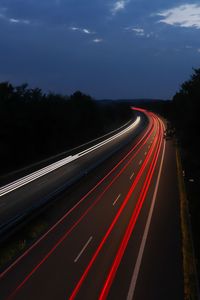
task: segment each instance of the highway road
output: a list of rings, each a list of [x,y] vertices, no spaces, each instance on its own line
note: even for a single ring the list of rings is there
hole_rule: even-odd
[[[75,196],[79,195],[74,205],[37,241],[0,274],[0,299],[17,299],[21,300],[32,299],[129,299],[184,299],[183,292],[182,264],[179,213],[179,202],[175,155],[175,151],[172,140],[167,142],[163,139],[164,123],[159,117],[150,112],[138,110],[138,114],[146,114],[149,120],[145,128],[136,139],[130,139],[130,131],[124,139],[128,140],[129,150],[125,147],[120,149],[120,158],[109,168],[109,160],[104,161],[104,167],[106,171],[103,177],[99,176],[97,167],[92,174],[98,178],[95,185],[82,193],[74,190]]]
[[[108,137],[103,138],[94,145],[77,152],[76,148],[72,154],[43,168],[4,186],[0,187],[0,234],[5,231],[11,226],[17,222],[21,222],[21,220],[31,213],[47,203],[54,198],[61,192],[71,185],[105,160],[121,149],[136,137],[138,133],[144,128],[145,120],[139,113],[134,121],[124,128]]]

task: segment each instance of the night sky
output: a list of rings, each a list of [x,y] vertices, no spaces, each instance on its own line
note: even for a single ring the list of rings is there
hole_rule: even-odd
[[[200,68],[200,1],[152,0],[24,0],[0,0],[0,81],[10,81],[14,84],[20,84],[27,82],[33,87],[37,86],[46,91],[60,92],[64,94],[70,94],[77,90],[87,93],[98,99],[107,98],[119,99],[124,98],[171,98],[179,88],[181,83],[191,75],[193,68]]]

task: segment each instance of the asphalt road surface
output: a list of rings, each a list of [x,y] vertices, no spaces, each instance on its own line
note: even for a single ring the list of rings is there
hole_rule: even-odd
[[[115,164],[99,182],[78,199],[76,204],[34,244],[21,256],[5,270],[0,275],[0,299],[17,299],[21,300],[44,299],[52,300],[57,299],[149,299],[156,300],[168,299],[184,300],[183,293],[182,262],[179,216],[179,204],[175,149],[172,141],[163,140],[164,122],[154,114],[149,112],[143,112],[149,117],[149,122],[146,128],[134,142],[130,138],[130,133],[126,134],[131,146],[128,153],[121,150],[121,160],[116,161]]]
[[[90,147],[75,153],[32,173],[5,186],[0,187],[0,233],[9,226],[15,225],[16,221],[20,221],[30,213],[35,210],[44,205],[83,176],[117,151],[125,146],[136,137],[138,133],[143,128],[145,121],[141,114],[138,114],[131,124],[120,131]]]

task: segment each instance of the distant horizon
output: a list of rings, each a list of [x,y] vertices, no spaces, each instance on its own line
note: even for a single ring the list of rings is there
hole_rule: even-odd
[[[140,97],[134,98],[136,97],[124,98],[125,97],[117,98],[108,98],[110,97],[98,98],[94,97],[91,93],[86,93],[79,89],[76,90],[71,93],[65,93],[53,91],[49,90],[50,91],[46,91],[39,86],[32,86],[28,84],[30,83],[24,82],[20,84],[16,84],[16,85],[12,82],[8,80],[4,80],[0,82],[0,84],[3,83],[7,82],[13,86],[14,87],[20,86],[24,84],[27,84],[27,87],[31,89],[39,88],[45,94],[51,93],[58,94],[62,96],[68,96],[72,95],[76,92],[78,91],[91,97],[95,100],[100,101],[147,101],[160,101],[158,100],[164,101],[173,100],[171,99],[162,98],[150,97]]]

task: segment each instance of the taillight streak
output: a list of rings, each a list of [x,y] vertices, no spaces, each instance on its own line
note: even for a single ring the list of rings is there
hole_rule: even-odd
[[[24,285],[30,278],[39,268],[51,255],[58,247],[67,237],[82,220],[89,212],[100,200],[105,193],[111,186],[114,182],[124,171],[132,161],[133,159],[138,153],[145,144],[151,135],[154,129],[155,125],[154,123],[149,132],[145,134],[145,137],[148,133],[148,135],[145,139],[141,144],[141,141],[145,138],[143,137],[140,141],[140,143],[136,144],[133,148],[135,149],[137,145],[142,144],[140,146],[137,150],[122,169],[120,171],[113,179],[105,189],[93,203],[86,210],[81,216],[72,226],[58,241],[52,248],[45,256],[33,269],[25,278],[21,283],[10,295],[6,300],[10,300],[14,298],[14,297]],[[150,149],[149,152],[150,153],[153,147],[153,143]],[[130,153],[134,150],[132,149],[129,153]],[[140,171],[143,167],[143,165],[142,165]]]
[[[152,124],[146,131],[144,135],[142,137],[133,147],[113,168],[96,184],[93,188],[80,199],[78,203],[73,206],[63,217],[59,220],[41,237],[30,247],[18,258],[5,270],[1,273],[0,274],[0,279],[4,277],[10,270],[26,256],[46,237],[59,225],[64,221],[65,221],[67,217],[79,207],[84,200],[92,194],[111,174],[126,160],[128,156],[130,156],[133,151],[141,144],[141,145],[140,149],[146,142],[152,133],[154,129],[154,124]],[[84,216],[86,215],[85,213]]]
[[[144,203],[152,178],[153,177],[156,166],[160,152],[162,142],[161,133],[160,131],[159,136],[159,142],[156,149],[153,160],[149,169],[148,172],[144,185],[142,189],[135,208],[132,215],[131,219],[129,223],[122,241],[116,255],[113,263],[110,270],[103,287],[101,293],[99,297],[99,300],[104,300],[106,299],[113,281],[114,279],[118,268],[127,246],[129,240],[133,231],[137,220]]]
[[[124,200],[115,217],[108,229],[102,240],[99,245],[94,254],[88,265],[82,275],[80,279],[72,292],[69,298],[69,300],[74,300],[79,291],[92,266],[96,259],[98,255],[109,236],[112,231],[122,212],[126,206],[139,180],[143,174],[146,167],[153,152],[158,140],[158,136],[156,136],[152,145],[137,175],[129,191]]]

